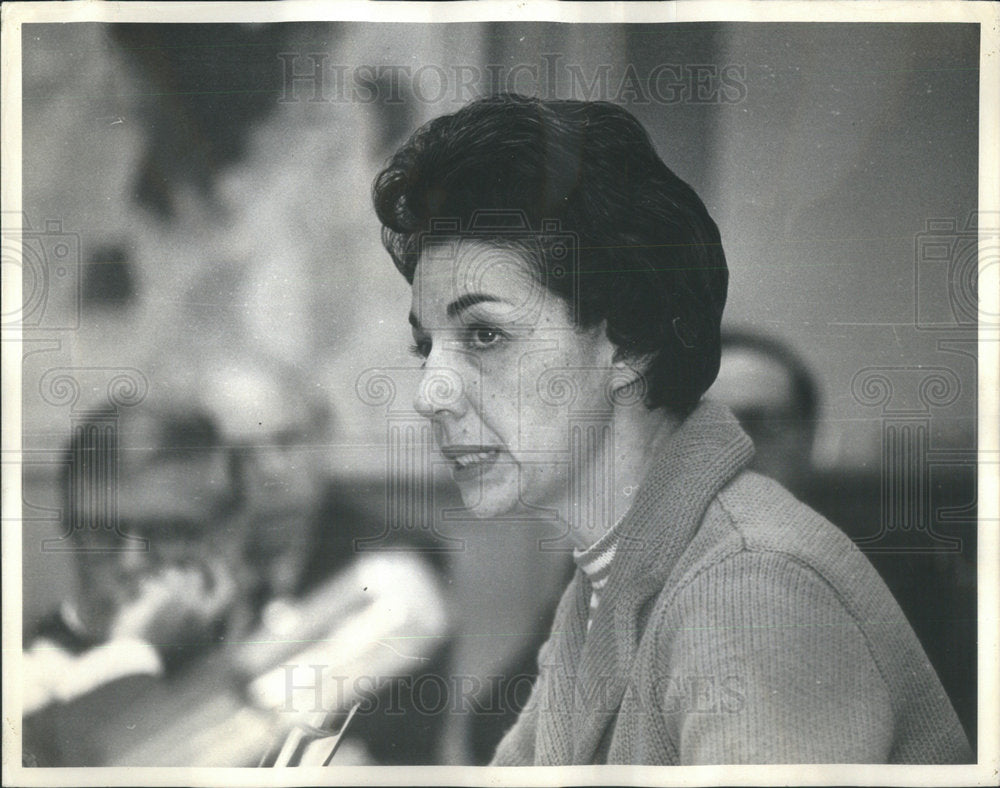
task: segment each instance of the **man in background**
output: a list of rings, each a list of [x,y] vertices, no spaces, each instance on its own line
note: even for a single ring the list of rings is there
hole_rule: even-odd
[[[330,413],[290,374],[280,375],[262,365],[220,364],[199,377],[203,386],[181,406],[157,407],[148,402],[123,412],[112,435],[99,417],[76,428],[67,452],[64,513],[76,545],[77,593],[26,636],[25,763],[35,765],[254,765],[268,747],[313,714],[317,696],[331,712],[346,711],[362,687],[372,701],[370,684],[426,670],[444,642],[446,622],[436,569],[421,552],[398,545],[391,551],[358,552],[357,543],[382,533],[377,502],[330,477]],[[355,741],[342,748],[337,761],[416,762],[428,759],[438,726],[415,708],[401,720],[377,702],[351,726]],[[302,691],[289,698],[289,681]]]
[[[68,447],[62,484],[64,499],[63,513],[75,545],[76,593],[26,635],[24,712],[26,716],[25,761],[39,765],[96,764],[102,759],[102,746],[95,734],[109,713],[132,699],[139,688],[172,672],[246,624],[246,599],[252,596],[253,574],[243,557],[247,535],[238,472],[211,416],[194,408],[145,406],[124,410],[113,428],[98,416],[77,426]]]
[[[719,375],[706,396],[727,404],[753,440],[755,452],[752,468],[778,481],[801,498],[811,479],[819,404],[818,388],[812,374],[799,355],[782,342],[759,334],[739,331],[725,331],[722,337],[722,354]]]

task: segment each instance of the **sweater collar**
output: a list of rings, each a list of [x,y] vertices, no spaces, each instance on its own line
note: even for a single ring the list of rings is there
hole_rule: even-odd
[[[582,649],[578,676],[584,687],[603,685],[610,690],[605,702],[592,707],[577,724],[573,760],[577,763],[589,762],[624,693],[629,667],[634,658],[644,623],[640,618],[645,605],[662,591],[673,567],[694,536],[711,501],[749,462],[753,455],[753,444],[726,406],[704,401],[678,428],[651,465],[631,507],[615,530],[617,547],[602,600]]]
[[[641,605],[651,596],[659,592],[676,561],[693,537],[709,504],[723,487],[747,465],[753,456],[753,444],[727,407],[704,400],[677,429],[652,464],[618,530],[618,559],[612,567],[610,584],[629,594],[635,604]]]

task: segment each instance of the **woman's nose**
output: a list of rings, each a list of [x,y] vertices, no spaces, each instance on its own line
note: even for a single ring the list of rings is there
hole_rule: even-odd
[[[414,402],[414,408],[421,415],[427,418],[433,418],[442,412],[458,416],[464,397],[464,384],[461,376],[456,369],[445,366],[431,366],[427,364],[419,383]]]

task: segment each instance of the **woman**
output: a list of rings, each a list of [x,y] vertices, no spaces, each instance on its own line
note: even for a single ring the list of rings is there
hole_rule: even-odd
[[[418,130],[378,176],[373,192],[387,250],[412,287],[411,325],[424,372],[414,406],[430,423],[468,508],[481,518],[556,518],[565,523],[578,568],[558,607],[551,636],[539,653],[539,674],[531,699],[496,751],[495,765],[552,765],[576,763],[962,762],[972,755],[953,709],[900,609],[871,566],[844,535],[773,482],[746,470],[753,445],[726,409],[701,399],[718,372],[727,269],[717,228],[694,191],[663,164],[640,124],[623,109],[606,103],[551,101],[504,95],[475,102]]]

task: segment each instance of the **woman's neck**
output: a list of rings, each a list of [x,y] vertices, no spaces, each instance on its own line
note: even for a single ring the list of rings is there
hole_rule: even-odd
[[[584,467],[574,469],[580,505],[571,503],[567,510],[572,516],[570,538],[576,549],[584,550],[596,542],[623,517],[631,505],[653,459],[662,452],[679,424],[679,420],[661,408],[650,410],[640,404],[615,407],[606,440],[597,442],[585,455]]]

